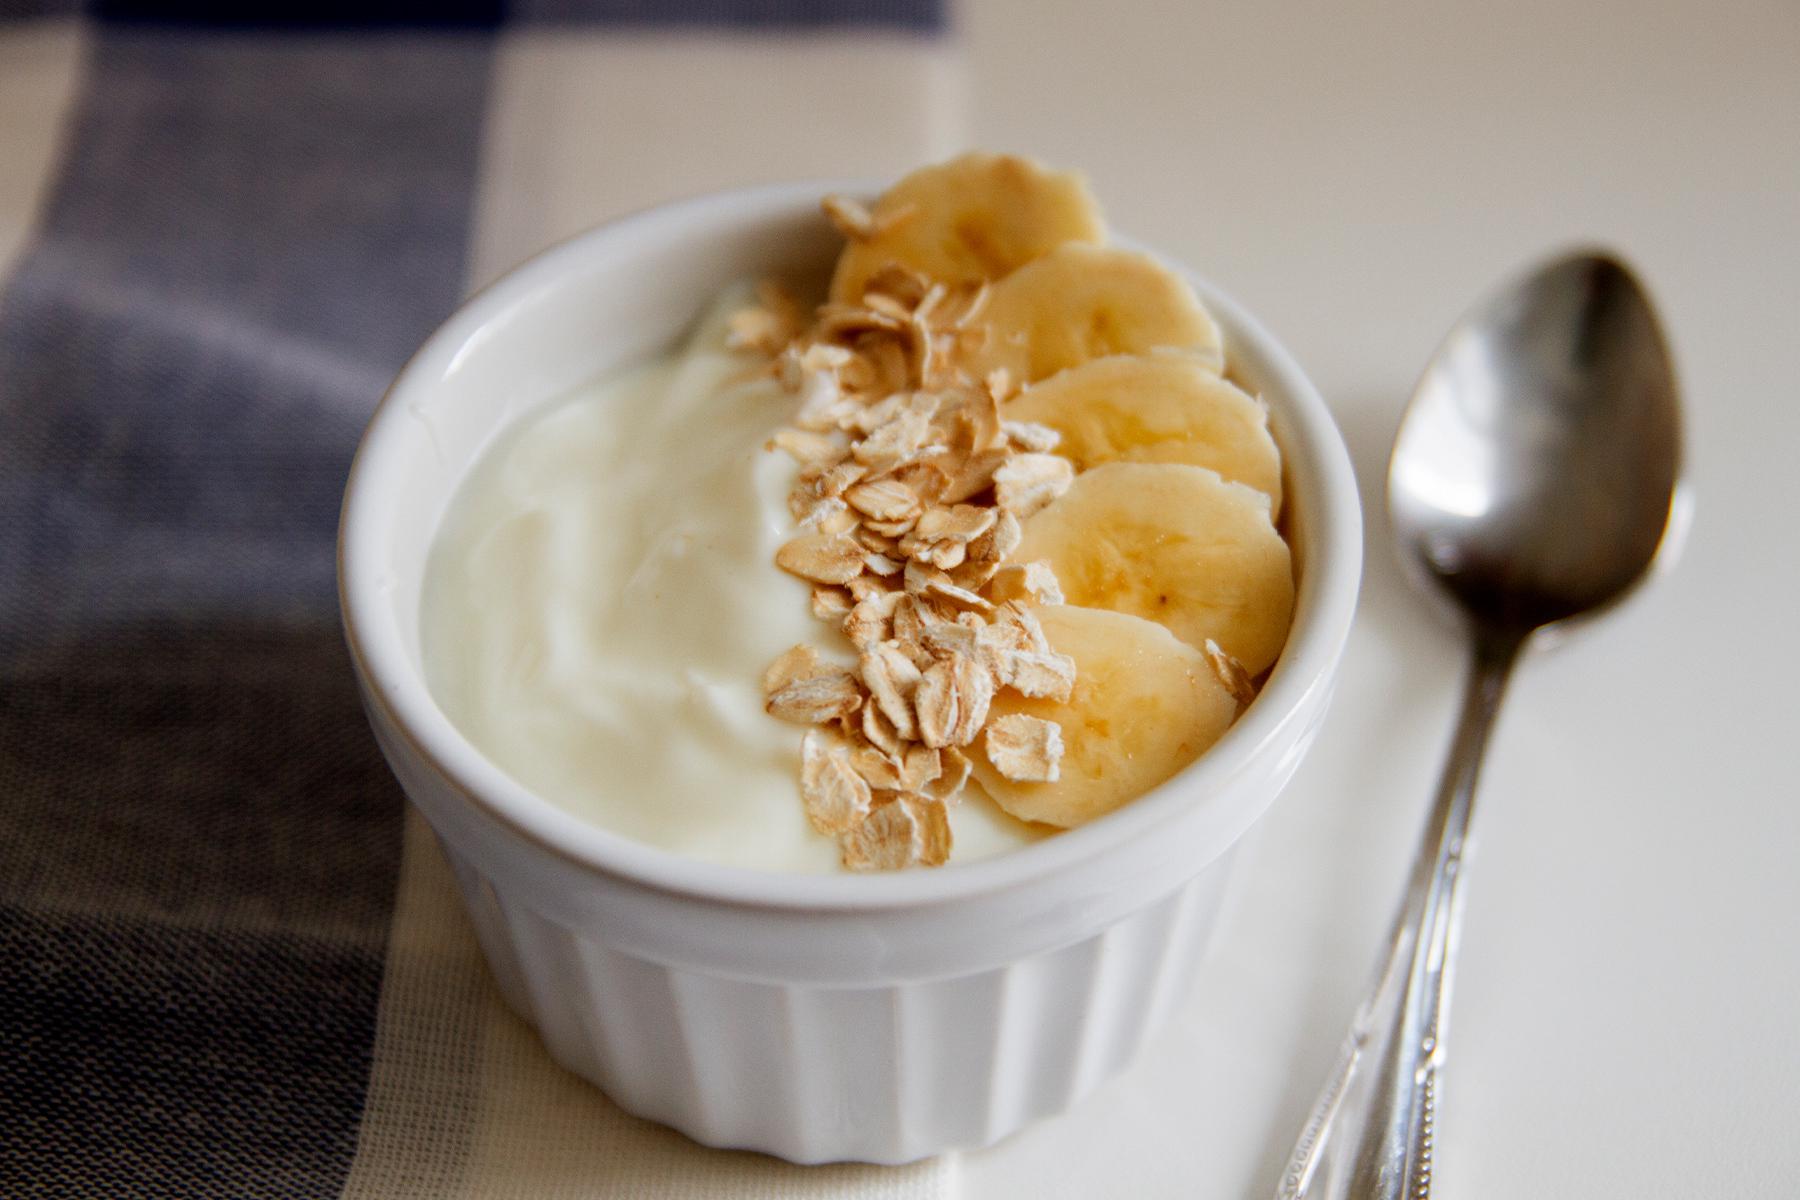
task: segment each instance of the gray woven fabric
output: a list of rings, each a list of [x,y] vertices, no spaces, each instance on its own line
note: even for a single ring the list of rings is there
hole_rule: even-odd
[[[0,783],[0,1181],[4,1197],[335,1195],[356,1144],[400,842],[401,801],[365,731],[335,619],[332,546],[341,485],[360,427],[387,379],[459,295],[490,52],[485,36],[429,34],[285,38],[99,29],[84,90],[40,231],[0,300]]]

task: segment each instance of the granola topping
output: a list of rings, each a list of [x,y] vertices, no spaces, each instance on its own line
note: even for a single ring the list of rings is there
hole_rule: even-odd
[[[796,530],[774,557],[779,568],[814,584],[812,612],[840,629],[859,655],[854,671],[825,663],[813,647],[797,645],[773,663],[764,682],[768,712],[807,726],[800,793],[812,826],[838,838],[843,865],[856,870],[938,865],[951,853],[947,805],[956,803],[971,774],[963,748],[982,742],[1010,778],[1055,780],[1062,733],[1053,722],[1013,715],[989,722],[990,705],[1001,688],[1029,697],[1068,698],[1075,681],[1074,659],[1051,651],[1028,606],[1060,602],[1063,595],[1049,563],[1011,561],[1021,539],[1020,521],[1062,494],[1074,479],[1072,463],[1054,454],[1059,434],[1043,425],[1002,420],[1000,406],[1018,387],[1004,367],[976,377],[965,364],[988,338],[980,317],[987,285],[951,287],[897,266],[872,275],[859,302],[822,304],[808,323],[795,319],[801,306],[769,285],[758,290],[758,306],[732,320],[741,342],[770,356],[770,371],[794,400],[793,425],[768,441],[798,464],[789,504]],[[822,209],[848,240],[867,240],[881,231],[867,207],[845,197],[827,197]],[[790,334],[778,346],[771,331]]]
[[[1214,673],[1241,707],[1246,706],[1256,698],[1256,688],[1248,672],[1239,660],[1224,650],[1212,639],[1206,639],[1203,648],[1203,652]]]
[[[1061,729],[1057,724],[1024,714],[1010,714],[993,721],[986,731],[986,752],[996,769],[1009,779],[1024,782],[1056,782],[1059,777],[1059,766],[1063,752]]]

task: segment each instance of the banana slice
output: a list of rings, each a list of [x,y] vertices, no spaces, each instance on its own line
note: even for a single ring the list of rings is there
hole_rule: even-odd
[[[1018,269],[993,286],[984,313],[989,335],[986,345],[972,356],[972,369],[978,378],[1003,367],[1018,382],[1031,383],[1103,356],[1140,353],[1160,347],[1189,350],[1217,374],[1224,368],[1220,330],[1187,283],[1148,256],[1133,251],[1068,243]]]
[[[1014,555],[1019,562],[1048,559],[1069,604],[1128,613],[1158,622],[1196,650],[1212,638],[1254,677],[1272,665],[1287,638],[1295,594],[1288,546],[1271,524],[1268,497],[1244,485],[1225,481],[1211,469],[1181,464],[1111,463],[1081,473],[1064,494],[1024,522],[1023,537]]]
[[[1080,174],[1051,171],[1031,160],[1016,156],[972,153],[910,173],[891,187],[870,208],[875,232],[864,240],[849,242],[839,259],[830,290],[833,301],[859,302],[868,279],[889,263],[898,263],[947,286],[998,279],[1066,242],[1103,243],[1107,234],[1099,208]]]
[[[991,701],[990,718],[1018,712],[1060,724],[1064,749],[1056,782],[1017,782],[1004,777],[985,756],[985,742],[978,742],[972,769],[985,790],[1004,811],[1023,820],[1068,828],[1107,813],[1171,777],[1214,743],[1232,723],[1238,705],[1199,650],[1178,641],[1163,627],[1130,615],[1080,607],[1051,606],[1034,609],[1052,648],[1076,660],[1076,682],[1069,700],[1029,699],[1004,689]]]
[[[1113,461],[1182,463],[1211,468],[1226,478],[1252,487],[1270,496],[1274,516],[1281,506],[1281,460],[1262,404],[1208,367],[1204,361],[1182,354],[1102,357],[1059,373],[1030,387],[1005,405],[1004,418],[1046,425],[1063,435],[1055,451],[1072,460],[1078,471]]]

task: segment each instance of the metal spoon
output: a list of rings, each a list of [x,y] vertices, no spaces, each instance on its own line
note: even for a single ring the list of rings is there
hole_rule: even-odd
[[[1681,452],[1677,390],[1667,349],[1647,295],[1624,264],[1605,254],[1577,253],[1543,265],[1480,305],[1447,337],[1417,387],[1398,434],[1388,476],[1389,515],[1402,558],[1414,580],[1467,628],[1473,652],[1463,711],[1404,897],[1373,985],[1355,1018],[1335,1070],[1311,1112],[1278,1187],[1278,1197],[1354,1197],[1358,1200],[1425,1200],[1429,1196],[1451,974],[1456,948],[1463,856],[1481,757],[1512,668],[1527,642],[1612,606],[1648,574],[1676,521]]]

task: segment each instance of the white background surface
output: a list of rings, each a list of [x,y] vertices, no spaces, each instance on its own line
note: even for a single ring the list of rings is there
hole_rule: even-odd
[[[1491,749],[1479,807],[1438,1163],[1441,1195],[1472,1197],[1790,1197],[1800,1191],[1800,794],[1789,762],[1799,735],[1800,475],[1791,462],[1800,438],[1800,8],[1788,2],[1715,4],[1563,3],[1222,6],[1179,2],[1106,5],[975,1],[964,11],[974,141],[1087,168],[1116,225],[1182,258],[1250,306],[1296,355],[1338,413],[1363,483],[1371,530],[1363,603],[1334,710],[1317,750],[1265,823],[1198,996],[1148,1059],[1078,1112],[963,1161],[965,1196],[1266,1196],[1355,1004],[1402,879],[1458,700],[1462,652],[1404,588],[1379,518],[1386,448],[1416,374],[1459,311],[1500,278],[1567,242],[1602,240],[1636,263],[1661,306],[1684,385],[1696,519],[1676,570],[1576,641],[1522,665]]]

